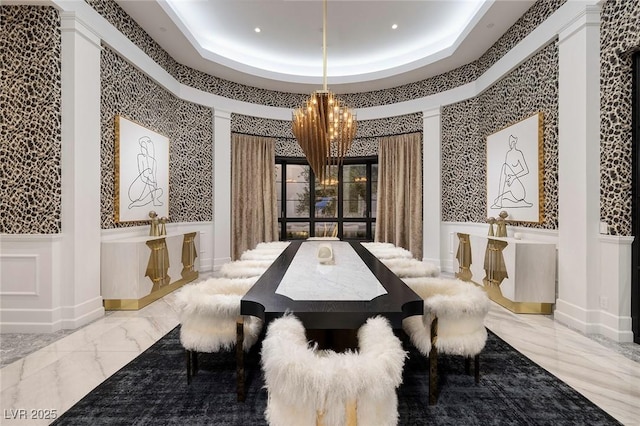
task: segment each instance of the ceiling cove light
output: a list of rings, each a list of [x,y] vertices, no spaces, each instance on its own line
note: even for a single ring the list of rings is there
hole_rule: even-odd
[[[329,166],[342,164],[345,156],[351,145],[357,129],[356,115],[347,107],[331,92],[327,88],[327,54],[326,50],[327,0],[323,0],[323,89],[312,93],[306,104],[294,110],[292,118],[292,130],[319,183],[324,182],[329,175]]]
[[[298,37],[293,41],[283,42],[284,27],[295,27],[296,32],[310,27],[306,21],[284,23],[282,19],[298,9],[306,16],[314,16],[307,11],[310,5],[318,4],[318,0],[278,1],[255,0],[251,1],[207,0],[155,0],[203,59],[243,73],[280,81],[318,85],[322,77],[318,59],[309,43],[310,37]],[[404,21],[395,21],[398,26],[392,36],[412,35],[399,46],[386,31],[373,32],[375,38],[378,42],[375,49],[363,49],[356,37],[346,38],[332,52],[329,76],[332,85],[374,80],[417,69],[451,55],[465,36],[497,0],[395,1],[330,1],[337,13],[353,17],[366,5],[379,12],[386,6],[396,4]],[[237,25],[242,19],[255,24],[259,22],[270,25],[259,38],[254,34],[250,37],[244,37],[255,28]],[[336,35],[354,26],[351,19],[337,19],[331,23]],[[375,23],[388,29],[396,18],[386,14]],[[432,11],[430,19],[425,18],[425,12]]]

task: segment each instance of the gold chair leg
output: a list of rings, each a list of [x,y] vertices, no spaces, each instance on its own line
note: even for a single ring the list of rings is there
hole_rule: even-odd
[[[245,392],[245,383],[244,360],[244,352],[243,348],[244,334],[244,322],[243,317],[239,317],[236,323],[236,370],[237,376],[237,398],[238,402],[244,402],[246,397]]]
[[[357,426],[357,400],[348,400],[345,407],[346,415],[346,426]]]

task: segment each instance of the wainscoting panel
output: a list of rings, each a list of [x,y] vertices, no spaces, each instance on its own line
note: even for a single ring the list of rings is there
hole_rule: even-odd
[[[0,254],[0,297],[19,296],[38,296],[39,292],[38,290],[39,286],[40,274],[38,273],[39,263],[39,254]]]
[[[59,263],[63,237],[59,234],[45,235],[0,235],[0,332],[51,332],[61,329],[61,319],[58,307],[59,284],[61,280]]]

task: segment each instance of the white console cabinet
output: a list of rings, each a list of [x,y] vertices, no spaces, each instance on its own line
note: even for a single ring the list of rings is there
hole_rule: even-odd
[[[514,312],[521,313],[550,313],[556,298],[556,246],[552,243],[528,240],[519,240],[512,238],[495,237],[458,233],[458,250],[454,254],[453,265],[458,271],[457,275],[460,279],[471,281],[484,287],[491,299]]]
[[[198,277],[199,262],[197,257],[199,242],[198,232],[183,234],[137,237],[106,241],[101,242],[101,290],[105,309],[116,310],[132,310],[139,309]]]

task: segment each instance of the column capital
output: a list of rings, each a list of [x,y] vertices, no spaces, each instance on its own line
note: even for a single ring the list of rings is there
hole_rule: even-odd
[[[559,43],[561,43],[586,27],[592,27],[599,28],[601,19],[600,17],[601,7],[597,4],[588,4],[582,9],[558,31],[558,35]]]
[[[231,116],[231,112],[224,110],[219,109],[214,107],[213,110],[213,115],[214,119],[223,119],[230,120]]]
[[[422,111],[423,117],[424,118],[434,117],[439,116],[442,114],[441,110],[441,106],[438,106],[438,107],[427,110]]]
[[[74,32],[80,35],[88,41],[96,46],[96,47],[101,48],[101,38],[92,30],[90,26],[81,19],[79,17],[76,12],[70,11],[63,11],[60,13],[61,21],[61,30],[63,33],[68,32]]]

